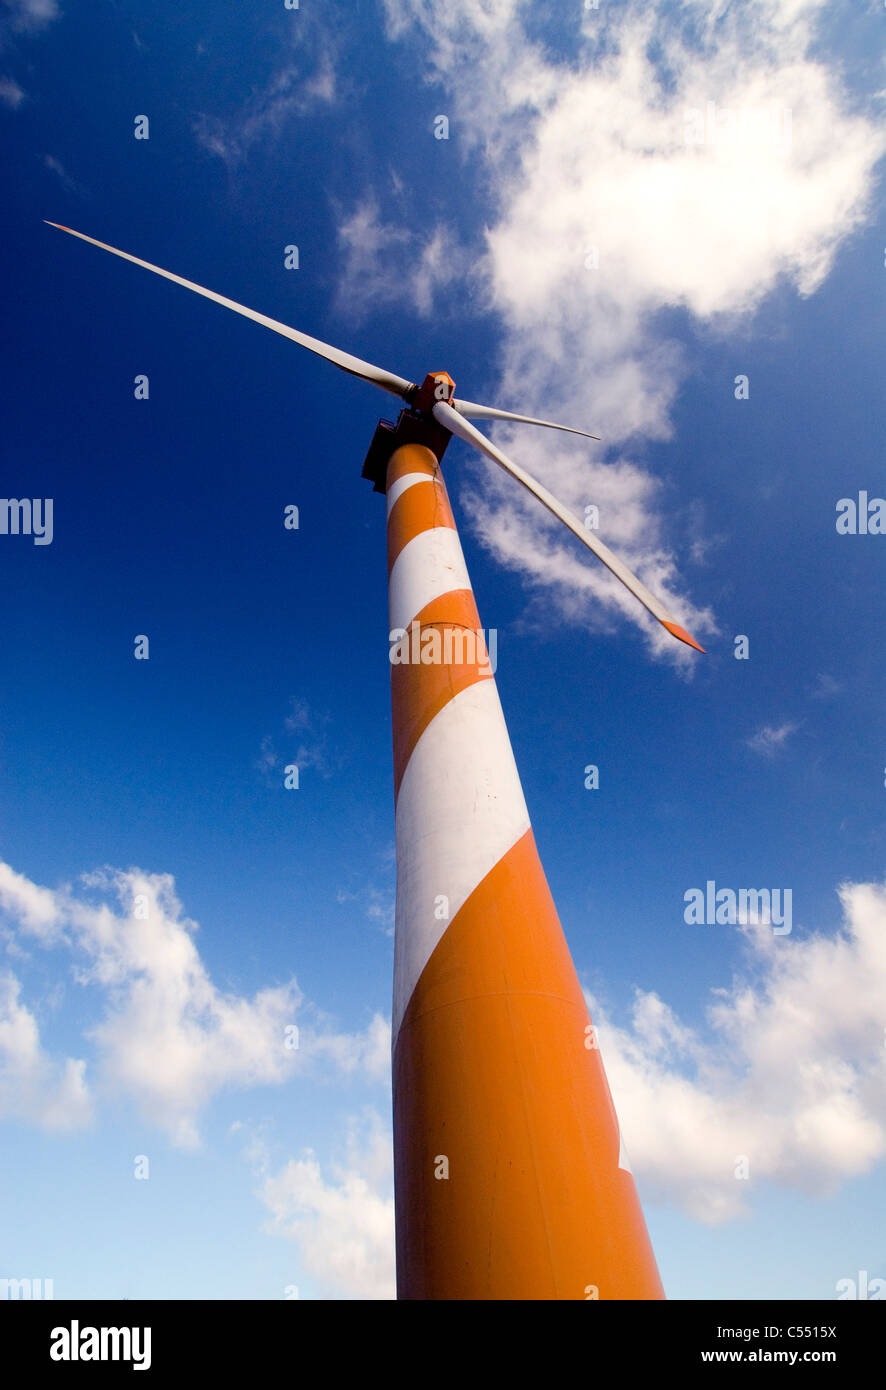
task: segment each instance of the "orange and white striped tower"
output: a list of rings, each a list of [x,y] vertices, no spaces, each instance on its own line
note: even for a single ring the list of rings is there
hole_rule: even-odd
[[[397,855],[397,888],[392,1046],[398,1298],[406,1299],[661,1299],[663,1291],[588,1012],[541,866],[455,524],[435,451],[415,442],[396,447],[386,477]]]
[[[396,425],[380,421],[362,471],[387,496],[391,627],[401,634],[391,654],[398,870],[393,1021],[394,1126],[398,1291],[402,1298],[501,1299],[662,1298],[663,1293],[587,1009],[540,864],[485,645],[473,651],[481,626],[438,463],[454,433],[513,477],[578,537],[673,636],[699,651],[703,650],[653,593],[555,497],[470,423],[474,419],[508,420],[585,435],[586,431],[456,398],[447,373],[428,374],[421,386],[149,262],[69,228],[49,224],[238,313],[406,403]]]

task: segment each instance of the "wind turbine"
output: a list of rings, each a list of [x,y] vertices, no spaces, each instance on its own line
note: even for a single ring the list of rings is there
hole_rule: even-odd
[[[386,497],[391,657],[397,872],[392,1052],[398,1298],[411,1299],[660,1299],[664,1295],[589,1014],[539,859],[440,463],[452,434],[467,441],[523,485],[580,539],[676,639],[703,650],[629,569],[549,492],[470,423],[472,419],[518,421],[561,430],[569,427],[461,400],[448,373],[432,372],[418,385],[214,292],[61,224],[49,223],[268,327],[404,402],[396,425],[380,420],[362,471]]]

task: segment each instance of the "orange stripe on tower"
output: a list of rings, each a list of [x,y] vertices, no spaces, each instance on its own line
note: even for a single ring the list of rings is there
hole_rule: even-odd
[[[449,926],[420,977],[401,1026],[394,1054],[395,1129],[405,1141],[396,1148],[398,1297],[410,1299],[662,1299],[664,1295],[632,1175],[619,1166],[620,1137],[614,1108],[588,1013],[530,830],[484,879]]]
[[[386,490],[390,492],[392,485],[408,473],[423,473],[429,478],[437,477],[439,470],[439,463],[432,451],[422,445],[413,444],[404,446],[394,452],[389,461],[386,478]]]
[[[395,502],[388,517],[388,565],[389,573],[396,559],[406,544],[421,532],[438,527],[445,527],[455,530],[455,524],[445,487],[441,481],[430,480],[410,486]]]

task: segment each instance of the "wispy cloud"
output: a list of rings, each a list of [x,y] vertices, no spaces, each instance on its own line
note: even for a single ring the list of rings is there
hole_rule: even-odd
[[[249,1123],[238,1120],[232,1123],[229,1130],[231,1136],[238,1135],[242,1141],[241,1155],[255,1176],[265,1177],[270,1170],[271,1152],[268,1136],[269,1124],[265,1121],[258,1124]]]
[[[69,174],[60,161],[51,154],[43,154],[42,161],[43,165],[57,176],[66,192],[81,196],[85,195],[85,189]]]
[[[310,1046],[313,1057],[327,1059],[333,1062],[341,1075],[356,1075],[380,1083],[388,1082],[390,1075],[391,1025],[389,1020],[376,1013],[364,1031],[353,1034],[336,1033],[330,1026],[326,1026],[322,1015],[318,1015],[321,1024],[310,1033]]]
[[[763,726],[746,741],[748,747],[764,756],[773,756],[783,748],[787,741],[799,728],[799,724],[792,722],[786,722],[778,726]]]
[[[366,917],[378,925],[388,937],[394,935],[395,905],[395,896],[392,888],[379,888],[371,883],[357,893],[340,887],[337,891],[336,900],[340,905],[349,902],[358,902]]]
[[[294,696],[290,700],[290,710],[283,722],[284,733],[277,736],[286,742],[285,753],[279,753],[274,735],[265,735],[262,739],[256,765],[268,782],[282,776],[284,766],[296,766],[300,773],[312,767],[325,778],[331,777],[342,758],[330,745],[328,734],[329,717],[323,713],[311,710],[306,701]]]
[[[198,143],[233,169],[241,165],[257,141],[278,140],[292,119],[318,107],[331,104],[336,98],[336,78],[330,55],[326,52],[319,56],[315,70],[307,76],[300,65],[288,62],[274,73],[264,88],[254,93],[236,114],[224,117],[205,113],[199,115],[193,127]]]
[[[331,776],[337,759],[330,747],[327,732],[329,716],[310,710],[306,702],[293,696],[289,714],[283,723],[288,733],[299,735],[299,740],[292,760],[300,769],[315,768],[324,777]]]
[[[15,32],[37,31],[49,24],[61,13],[57,0],[4,0],[7,12],[3,19],[3,24]]]
[[[25,99],[25,93],[18,83],[11,78],[3,77],[0,80],[0,100],[6,105],[13,109],[17,109]]]
[[[811,693],[813,699],[825,701],[835,698],[844,692],[845,686],[827,673],[819,673],[816,680],[816,684]]]
[[[274,746],[272,736],[267,735],[262,738],[259,756],[255,766],[268,777],[278,764],[278,756]]]
[[[337,286],[336,309],[354,321],[378,306],[389,308],[405,303],[421,316],[429,316],[439,291],[462,279],[467,269],[466,257],[450,230],[438,223],[427,235],[421,235],[399,222],[386,222],[381,219],[378,202],[374,195],[368,195],[347,214],[342,216],[338,228],[338,240],[342,255],[342,266]]]

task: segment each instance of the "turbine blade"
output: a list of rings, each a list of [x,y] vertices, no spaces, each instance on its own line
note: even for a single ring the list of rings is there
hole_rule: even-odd
[[[48,224],[157,274],[242,315],[276,332],[328,360],[345,372],[372,383],[397,396],[404,397],[413,385],[407,380],[312,337],[204,287],[102,242],[60,224]]]
[[[504,454],[497,447],[447,403],[440,401],[433,406],[434,417],[452,433],[475,447],[498,464],[532,493],[580,539],[672,635],[698,651],[705,651],[680,624],[676,622],[666,608],[614,554],[542,485]]]
[[[466,418],[506,420],[536,425],[571,433],[598,440],[600,436],[555,423],[505,411],[499,409],[457,399],[453,399],[450,403],[459,414]]]

